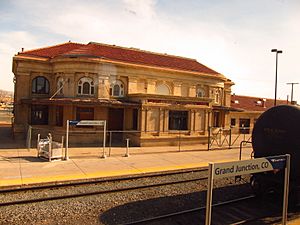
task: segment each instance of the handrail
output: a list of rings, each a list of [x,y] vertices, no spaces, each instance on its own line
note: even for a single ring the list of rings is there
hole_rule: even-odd
[[[242,149],[242,145],[245,143],[253,143],[249,141],[241,141],[240,143],[240,147],[239,160],[241,160]]]

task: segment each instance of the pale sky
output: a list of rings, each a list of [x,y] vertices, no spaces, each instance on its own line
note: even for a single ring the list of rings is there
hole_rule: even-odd
[[[291,95],[291,85],[285,84],[291,82],[300,82],[300,29],[300,0],[294,0],[180,0],[50,0],[0,0],[0,89],[13,90],[12,56],[23,48],[27,50],[59,44],[69,41],[87,44],[91,41],[122,46],[139,48],[145,50],[193,58],[199,62],[223,74],[235,83],[232,89],[232,94],[274,98],[275,80],[275,53],[271,53],[271,49],[276,48],[284,52],[278,55],[278,98],[285,99]],[[300,101],[300,84],[294,86],[294,100]]]

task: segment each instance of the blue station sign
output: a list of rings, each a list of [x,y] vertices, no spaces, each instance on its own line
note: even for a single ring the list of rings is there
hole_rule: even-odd
[[[87,126],[104,126],[105,122],[105,120],[80,120],[82,121],[74,120],[69,120],[69,125],[73,125],[76,126],[74,125]]]

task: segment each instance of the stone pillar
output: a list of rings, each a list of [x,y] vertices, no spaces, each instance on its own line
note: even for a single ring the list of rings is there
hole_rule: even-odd
[[[192,110],[192,115],[193,115],[192,119],[193,117],[192,124],[193,128],[191,129],[193,133],[195,133],[196,123],[196,111],[194,110]]]
[[[193,118],[193,114],[192,110],[189,110],[189,123],[188,127],[190,135],[192,133],[193,123],[194,119]]]
[[[207,110],[205,112],[205,125],[204,127],[205,135],[209,134],[208,133],[208,129],[210,125],[211,127],[211,121],[210,123],[211,117],[211,112]]]
[[[164,127],[164,132],[166,132],[170,129],[168,129],[168,125],[169,121],[167,120],[169,120],[169,116],[168,115],[169,111],[170,110],[166,109],[164,111],[164,125],[163,123]]]
[[[163,131],[164,133],[164,110],[161,108],[159,108],[159,127],[158,125],[159,129],[159,136]]]
[[[141,124],[141,132],[147,132],[147,110],[146,108],[142,108],[141,113],[141,120],[140,118]]]

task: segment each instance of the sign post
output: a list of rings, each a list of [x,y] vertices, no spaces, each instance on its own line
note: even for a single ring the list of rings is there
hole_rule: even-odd
[[[288,199],[289,189],[289,185],[290,167],[290,155],[288,154],[285,156],[287,157],[286,160],[285,175],[285,179],[284,184],[285,182],[284,188],[283,205],[283,209],[282,224],[285,225],[287,224],[288,205]]]
[[[213,163],[209,163],[209,171],[208,184],[207,197],[206,202],[207,206],[211,206],[206,208],[206,218],[205,225],[210,225],[211,223],[211,216],[212,208],[211,210],[212,200],[213,182],[213,177],[214,165]]]
[[[103,126],[103,150],[101,158],[106,158],[105,150],[106,136],[106,120],[83,120],[79,121],[75,120],[67,120],[66,131],[66,147],[65,156],[65,160],[67,160],[69,159],[68,154],[69,134],[69,126],[71,125],[88,126]]]
[[[206,220],[205,225],[210,225],[211,223],[212,192],[213,188],[213,180],[226,177],[243,175],[253,173],[265,172],[270,171],[277,169],[285,169],[285,173],[284,192],[283,200],[282,223],[285,225],[287,220],[288,199],[289,187],[290,161],[290,154],[285,155],[273,156],[248,160],[220,163],[209,163],[209,175],[207,195],[206,210]]]
[[[69,160],[68,154],[68,150],[69,138],[69,122],[71,121],[67,120],[66,129],[66,140],[65,155],[65,160]]]

